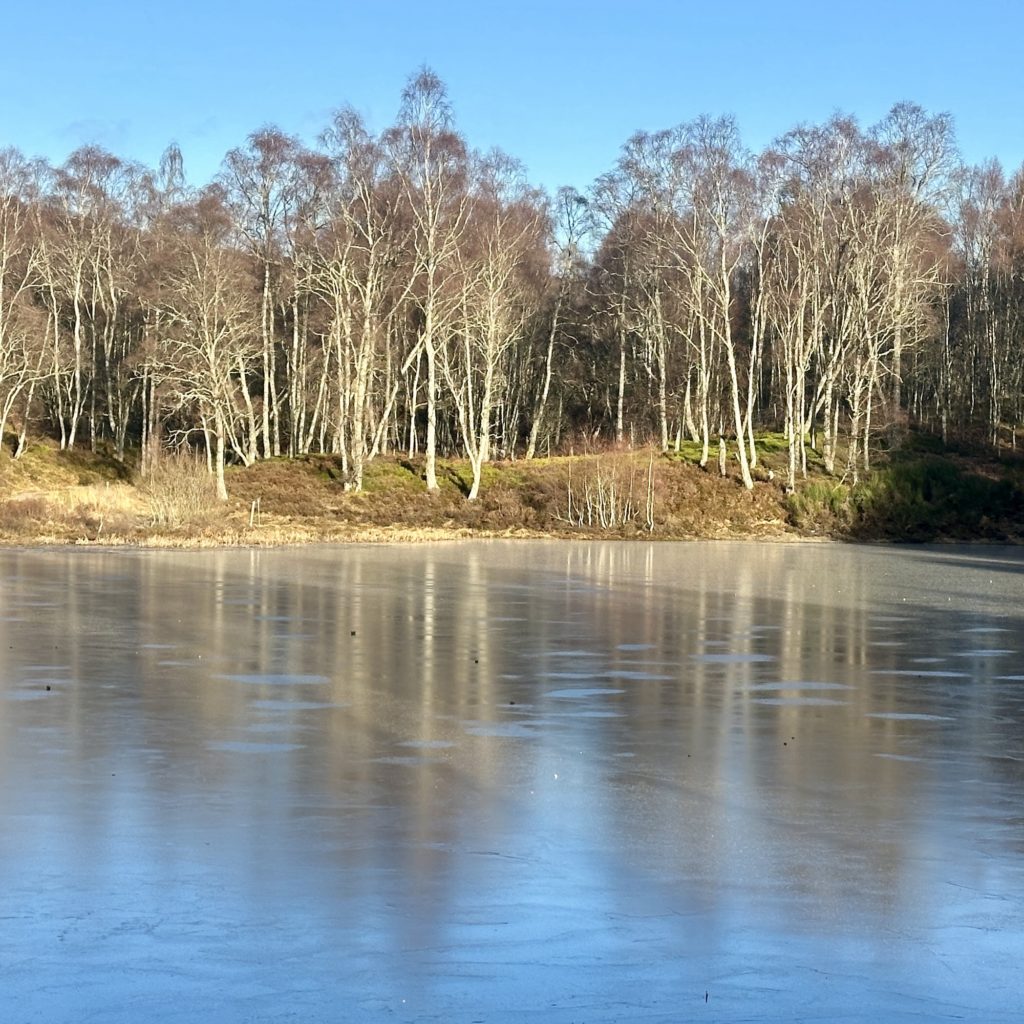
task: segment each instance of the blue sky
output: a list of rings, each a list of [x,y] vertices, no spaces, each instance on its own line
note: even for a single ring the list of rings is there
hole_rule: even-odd
[[[394,117],[403,83],[420,66],[427,63],[447,83],[460,128],[476,148],[499,146],[526,163],[531,181],[552,189],[563,183],[584,187],[614,163],[621,144],[637,129],[657,130],[706,113],[735,115],[748,145],[756,150],[799,121],[821,121],[840,108],[868,124],[880,119],[894,102],[905,99],[954,115],[962,151],[971,162],[995,156],[1012,170],[1024,161],[1024,9],[1019,0],[816,2],[678,2],[579,0],[386,2],[338,0],[128,2],[124,0],[52,0],[45,4],[9,4],[3,18],[4,56],[0,64],[0,143],[59,162],[77,145],[95,141],[119,155],[153,164],[171,139],[180,143],[190,178],[203,182],[214,174],[224,153],[261,125],[271,122],[311,143],[336,107],[349,102],[379,129]]]

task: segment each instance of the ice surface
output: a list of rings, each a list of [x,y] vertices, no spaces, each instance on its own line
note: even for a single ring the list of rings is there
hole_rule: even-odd
[[[1019,550],[730,544],[469,543],[418,547],[199,552],[0,551],[0,1019],[48,1024],[295,1021],[681,1024],[686,1021],[1017,1021],[1024,1001],[1024,600],[1024,556]]]

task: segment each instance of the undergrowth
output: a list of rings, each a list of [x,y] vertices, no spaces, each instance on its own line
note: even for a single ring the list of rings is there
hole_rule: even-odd
[[[719,475],[716,448],[707,469],[698,468],[699,447],[685,441],[679,453],[615,448],[529,460],[497,461],[484,465],[479,500],[466,501],[472,479],[467,461],[438,458],[438,492],[426,493],[424,458],[396,454],[367,462],[360,494],[347,489],[348,469],[338,455],[314,455],[295,459],[275,458],[227,470],[228,502],[217,502],[205,462],[179,461],[168,455],[148,479],[125,483],[126,466],[106,453],[62,452],[51,442],[34,443],[18,461],[0,449],[0,540],[8,542],[168,543],[176,546],[243,543],[264,544],[325,540],[524,535],[679,538],[815,536],[867,540],[1024,540],[1024,461],[1007,450],[998,459],[988,450],[945,447],[932,436],[911,433],[876,458],[875,468],[857,485],[824,474],[819,456],[809,449],[809,473],[793,494],[785,495],[786,439],[781,433],[759,437],[755,489],[747,492],[739,482],[733,442],[730,446],[726,478]]]
[[[930,454],[918,455],[899,452],[889,463],[875,469],[855,486],[824,480],[810,481],[786,500],[793,523],[800,529],[861,539],[895,539],[917,541],[952,539],[1015,539],[1024,531],[1024,487],[1011,476],[995,477],[967,469],[946,457]]]

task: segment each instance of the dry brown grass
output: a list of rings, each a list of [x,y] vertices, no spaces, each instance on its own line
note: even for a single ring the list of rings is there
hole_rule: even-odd
[[[216,483],[203,461],[187,455],[172,455],[163,457],[138,486],[138,493],[147,502],[152,524],[156,526],[175,528],[204,520],[212,514],[219,504],[216,492]]]
[[[426,493],[420,461],[397,457],[379,458],[367,467],[364,493],[345,492],[337,459],[328,455],[295,460],[276,459],[228,470],[229,501],[217,502],[204,464],[166,459],[163,472],[134,487],[107,477],[117,476],[98,455],[60,452],[42,445],[31,452],[34,463],[14,467],[0,456],[0,543],[131,545],[177,548],[298,545],[312,543],[425,543],[469,537],[728,537],[785,535],[788,529],[780,489],[762,483],[749,495],[734,479],[722,479],[687,462],[649,452],[606,452],[486,465],[480,499],[468,503],[469,471],[465,463],[439,459],[440,492]],[[635,497],[643,506],[639,516],[631,514],[614,523],[566,523],[567,480],[580,481],[633,480]],[[653,530],[647,520],[647,480],[652,484]],[[257,500],[260,515],[249,516]]]
[[[19,493],[0,501],[0,537],[18,542],[58,543],[103,541],[112,543],[130,537],[137,531],[144,505],[137,491],[126,483],[105,483],[59,487],[48,491],[36,490]]]
[[[170,463],[168,479],[152,479],[136,488],[124,482],[128,469],[111,458],[85,451],[59,451],[52,442],[37,442],[16,462],[0,447],[0,543],[134,545],[180,548],[296,545],[312,543],[424,543],[468,537],[655,538],[791,539],[809,535],[844,536],[842,525],[835,517],[819,524],[819,506],[836,504],[829,495],[837,483],[813,463],[811,478],[788,501],[780,488],[782,448],[772,437],[764,439],[759,483],[748,493],[735,477],[699,469],[692,445],[676,455],[618,449],[484,466],[480,499],[468,503],[469,466],[457,460],[438,460],[439,492],[425,492],[422,460],[394,456],[376,459],[367,466],[363,494],[345,492],[339,459],[324,455],[295,460],[275,459],[228,470],[228,502],[212,500],[212,482],[203,465]],[[936,489],[950,473],[970,476],[966,497],[982,495],[985,517],[992,518],[991,505],[998,497],[1008,511],[997,522],[971,525],[958,498],[951,513],[953,525],[987,538],[1019,539],[1024,486],[1024,463],[971,456],[970,464],[958,467],[956,450],[908,449],[894,455],[858,490],[858,515],[866,537],[912,536],[936,516]],[[579,500],[596,514],[583,521],[566,513],[570,474]],[[918,480],[925,455],[948,469]],[[885,508],[873,520],[863,509],[876,489],[875,506]],[[898,517],[889,492],[905,497]],[[767,467],[775,468],[777,480],[768,480]],[[624,515],[622,495],[632,495]],[[259,515],[249,515],[258,501]]]

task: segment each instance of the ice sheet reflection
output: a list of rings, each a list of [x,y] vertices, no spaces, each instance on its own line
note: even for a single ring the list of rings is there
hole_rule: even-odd
[[[734,545],[471,544],[419,548],[199,553],[10,551],[0,554],[0,993],[24,1020],[476,1020],[517,1022],[829,1019],[933,1020],[944,1016],[1009,1022],[1024,1002],[1018,968],[1024,934],[1024,656],[1020,552]]]

